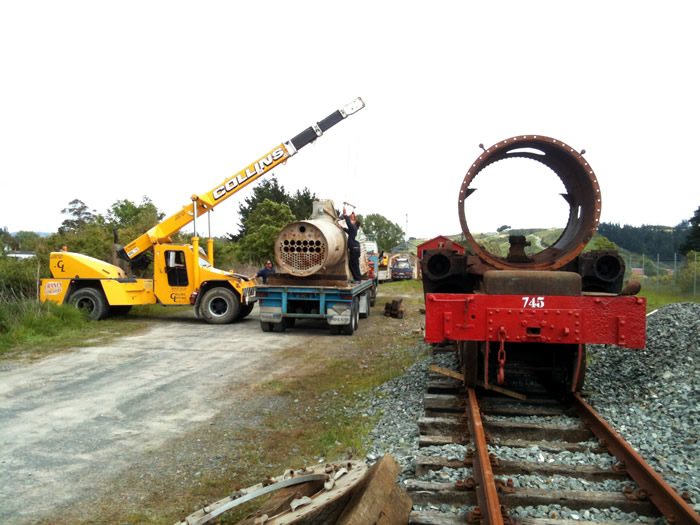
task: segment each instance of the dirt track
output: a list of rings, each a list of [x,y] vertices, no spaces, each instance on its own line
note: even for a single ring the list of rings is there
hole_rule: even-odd
[[[85,348],[52,357],[33,364],[3,365],[0,373],[0,523],[28,523],[40,520],[57,509],[88,498],[109,480],[147,459],[148,451],[213,417],[224,406],[232,406],[232,392],[269,379],[284,372],[278,368],[272,371],[268,365],[285,349],[306,344],[316,334],[301,330],[285,334],[261,334],[255,310],[248,320],[235,325],[211,326],[189,318],[154,320],[154,327],[141,335],[122,338],[107,346]]]

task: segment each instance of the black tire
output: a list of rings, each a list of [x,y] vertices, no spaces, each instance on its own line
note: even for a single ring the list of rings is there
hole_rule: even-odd
[[[329,325],[329,330],[331,335],[339,335],[343,326],[339,325]]]
[[[74,291],[69,298],[69,303],[79,309],[85,311],[89,319],[94,320],[100,320],[105,318],[109,312],[109,310],[106,299],[101,291],[91,287],[87,287]]]
[[[249,315],[252,311],[254,307],[254,303],[246,305],[242,305],[240,306],[240,310],[238,316],[236,320],[240,320],[243,319]]]
[[[342,326],[342,334],[350,336],[357,330],[359,323],[359,300],[355,299],[352,304],[351,315],[351,319],[349,324]]]
[[[109,316],[126,316],[130,311],[132,307],[131,305],[119,305],[115,306],[109,306]]]
[[[286,331],[286,326],[283,320],[282,322],[276,323],[270,323],[272,328],[271,328],[273,332],[282,333]]]
[[[238,298],[232,290],[221,286],[218,286],[207,291],[203,297],[200,306],[200,313],[206,322],[212,324],[225,324],[230,323],[236,319],[240,312],[240,303]]]
[[[260,326],[262,331],[265,332],[270,332],[272,329],[272,323],[264,321],[260,321]]]

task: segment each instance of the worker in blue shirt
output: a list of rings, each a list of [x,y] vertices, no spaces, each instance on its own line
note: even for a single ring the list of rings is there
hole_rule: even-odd
[[[268,259],[265,263],[263,268],[259,270],[255,276],[256,278],[260,277],[265,285],[268,278],[271,274],[275,273],[272,262]]]

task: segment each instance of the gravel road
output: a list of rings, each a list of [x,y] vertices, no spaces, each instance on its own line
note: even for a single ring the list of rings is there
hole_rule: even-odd
[[[148,451],[213,417],[224,406],[232,406],[231,386],[250,386],[282,373],[267,366],[285,349],[305,343],[313,334],[296,331],[284,335],[260,332],[256,309],[249,318],[238,324],[222,326],[206,325],[185,314],[180,318],[155,319],[153,327],[143,334],[121,338],[106,346],[82,348],[29,364],[3,363],[0,374],[0,523],[32,523],[56,508],[88,497],[107,480],[137,466]]]

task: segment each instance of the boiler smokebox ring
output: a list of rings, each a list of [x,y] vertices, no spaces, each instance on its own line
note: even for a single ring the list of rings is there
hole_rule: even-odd
[[[458,207],[461,226],[467,242],[473,252],[483,261],[498,269],[515,269],[552,270],[561,268],[578,256],[595,233],[599,222],[601,207],[601,196],[598,182],[592,169],[582,155],[566,144],[556,139],[540,135],[522,135],[503,140],[487,149],[479,156],[469,169],[460,188]],[[491,253],[477,243],[472,235],[467,224],[465,212],[467,199],[475,190],[469,187],[476,176],[489,165],[510,158],[528,158],[542,163],[555,172],[562,182],[567,193],[563,195],[569,205],[569,216],[566,226],[557,241],[544,250],[530,256],[529,262],[512,262]]]

